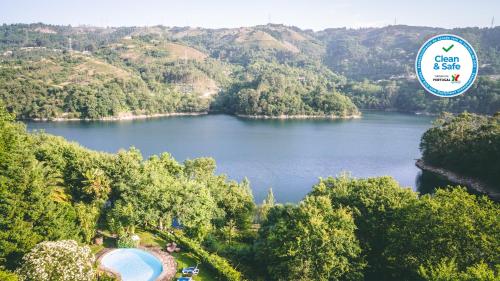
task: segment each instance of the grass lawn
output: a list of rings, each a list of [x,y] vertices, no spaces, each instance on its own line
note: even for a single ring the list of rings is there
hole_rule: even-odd
[[[97,254],[100,251],[105,248],[115,248],[116,246],[116,239],[112,237],[111,236],[108,232],[103,232],[103,245],[91,244],[89,246],[93,254]]]
[[[182,252],[182,248],[180,253],[174,253],[173,255],[175,259],[178,264],[178,272],[176,275],[176,279],[182,276],[181,272],[182,268],[198,265],[199,270],[200,268],[200,273],[192,278],[196,281],[214,281],[218,280],[215,274],[210,271],[207,267],[202,264],[199,264],[199,261],[190,253]]]
[[[140,231],[136,231],[136,233],[140,238],[140,243],[142,246],[149,247],[158,247],[165,248],[166,243],[164,240],[149,232],[144,231],[142,230],[138,230]]]
[[[104,250],[104,246],[103,245],[99,245],[93,244],[91,245],[90,246],[91,251],[94,255],[96,254],[102,250],[103,248]]]

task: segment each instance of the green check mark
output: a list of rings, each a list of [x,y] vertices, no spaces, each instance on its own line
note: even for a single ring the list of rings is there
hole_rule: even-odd
[[[450,45],[448,48],[442,47],[442,49],[446,52],[450,51],[454,46],[454,44]]]

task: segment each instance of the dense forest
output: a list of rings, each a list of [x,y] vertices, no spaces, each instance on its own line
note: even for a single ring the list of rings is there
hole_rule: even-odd
[[[109,154],[91,151],[58,137],[44,134],[28,134],[23,124],[13,122],[13,118],[1,105],[0,112],[0,209],[2,214],[0,221],[0,268],[11,270],[18,268],[24,255],[40,241],[70,239],[88,244],[96,234],[96,229],[107,229],[120,236],[118,244],[125,245],[137,227],[163,230],[170,228],[174,219],[182,222],[185,235],[195,241],[202,241],[228,224],[242,231],[249,229],[255,208],[248,181],[240,183],[228,180],[224,175],[214,175],[215,163],[213,159],[207,158],[194,159],[179,163],[166,153],[144,160],[138,150],[133,148],[114,154]]]
[[[402,26],[359,29],[328,29],[316,32],[277,24],[231,29],[211,29],[161,26],[104,28],[84,26],[77,27],[40,24],[0,25],[0,96],[9,111],[16,114],[17,118],[35,119],[74,118],[86,119],[176,113],[196,113],[214,111],[240,115],[271,116],[296,115],[343,117],[357,115],[359,110],[394,110],[408,112],[432,113],[469,111],[491,115],[500,110],[499,85],[500,65],[500,28],[465,28],[449,30],[437,28]],[[424,92],[413,75],[414,58],[419,47],[428,37],[439,33],[455,33],[470,41],[478,53],[480,62],[480,77],[466,94],[453,98],[441,99]]]
[[[493,116],[484,116],[467,113],[463,113],[456,116],[449,114],[445,114],[435,121],[434,127],[428,130],[422,137],[420,148],[422,152],[424,162],[438,167],[442,167],[461,174],[481,179],[497,188],[500,181],[500,113]]]
[[[351,100],[336,89],[340,81],[330,70],[322,69],[321,75],[311,69],[297,68],[284,65],[268,63],[260,60],[248,66],[245,70],[237,74],[241,79],[219,95],[213,108],[221,111],[241,115],[256,116],[254,115],[277,116],[285,115],[292,116],[334,116],[345,117],[359,115],[358,110]]]
[[[402,188],[392,177],[384,177],[365,179],[353,179],[347,176],[321,179],[310,194],[297,205],[277,205],[268,211],[266,220],[262,223],[256,243],[257,255],[274,280],[492,280],[498,278],[499,246],[498,230],[500,226],[498,206],[484,197],[478,198],[459,187],[439,190],[434,194],[421,196],[409,189]]]
[[[197,97],[192,93],[181,94],[163,84],[159,84],[155,87],[149,87],[147,83],[138,76],[88,56],[45,51],[45,52],[31,52],[26,56],[20,56],[14,60],[4,61],[0,70],[0,97],[8,106],[10,111],[14,113],[20,118],[32,119],[39,118],[47,119],[56,117],[90,119],[96,119],[108,116],[118,116],[123,113],[142,114],[148,114],[180,112],[203,112],[208,110],[208,101]]]
[[[58,137],[42,133],[28,133],[24,125],[15,121],[13,116],[0,105],[0,210],[3,215],[0,219],[0,277],[6,280],[36,280],[37,271],[32,269],[33,256],[55,252],[57,257],[77,246],[71,239],[82,245],[91,245],[97,233],[106,232],[116,234],[118,247],[134,246],[131,236],[145,230],[176,238],[187,248],[195,251],[217,270],[220,280],[480,280],[498,280],[500,272],[500,206],[484,196],[471,195],[462,187],[439,188],[434,194],[421,195],[401,186],[391,177],[354,179],[346,175],[321,179],[299,204],[276,204],[271,190],[263,203],[257,206],[254,202],[248,181],[235,182],[214,173],[216,162],[208,157],[178,163],[167,153],[143,159],[140,152],[133,148],[113,154],[92,151]],[[497,117],[481,118],[466,114],[453,121],[443,121],[443,128],[463,128],[462,134],[476,135],[476,131],[486,132],[477,141],[497,141],[498,130],[487,133],[493,127],[498,129]],[[476,121],[474,130],[466,128],[463,119]],[[86,280],[96,280],[92,268],[87,268]],[[423,146],[431,145],[429,137],[436,130],[430,130],[423,139],[428,139]],[[81,250],[78,258],[90,257],[88,250]],[[174,230],[174,221],[182,222],[182,230]],[[47,240],[64,240],[57,244],[45,244]]]
[[[447,112],[460,113],[466,111],[490,115],[494,114],[500,110],[500,80],[496,80],[485,77],[479,77],[470,89],[465,94],[452,98],[442,98],[431,95],[421,88],[419,82],[415,80],[388,80],[373,82],[367,80],[360,82],[350,82],[342,89],[358,108],[369,110],[396,110],[405,112],[426,113],[436,113]]]

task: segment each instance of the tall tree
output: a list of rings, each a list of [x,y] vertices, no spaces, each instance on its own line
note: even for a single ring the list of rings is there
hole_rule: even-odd
[[[439,264],[446,259],[451,260],[459,271],[464,271],[468,268],[484,262],[493,267],[500,264],[500,206],[484,196],[480,197],[470,194],[463,188],[455,188],[453,189],[438,189],[434,195],[425,195],[402,210],[394,219],[394,223],[388,234],[390,242],[384,254],[387,260],[386,266],[393,269],[396,274],[400,277],[404,276],[416,278],[420,265],[425,267]]]
[[[297,206],[283,205],[276,206],[270,210],[267,221],[264,222],[259,232],[259,238],[257,242],[258,257],[268,270],[270,278],[277,280],[359,280],[363,277],[362,270],[364,266],[360,256],[361,249],[354,233],[356,227],[352,216],[348,210],[342,208],[334,209],[328,197],[315,196],[307,198]]]
[[[34,245],[43,239],[78,238],[78,229],[76,225],[76,213],[70,203],[54,201],[53,184],[47,181],[47,170],[36,159],[32,153],[31,140],[25,131],[25,127],[21,124],[12,122],[12,118],[0,104],[0,214],[0,263],[10,268],[16,266],[23,254],[30,250]]]
[[[325,179],[321,179],[319,183],[315,185],[311,194],[313,196],[328,196],[334,206],[350,209],[353,214],[356,225],[356,237],[359,239],[362,250],[368,264],[366,268],[365,276],[368,280],[391,279],[392,271],[387,266],[388,262],[385,257],[384,253],[390,244],[388,233],[395,221],[396,215],[409,204],[410,204],[418,199],[417,194],[409,189],[401,188],[397,182],[391,177],[383,177],[363,179],[356,179],[352,178],[348,174],[335,178],[330,177]]]

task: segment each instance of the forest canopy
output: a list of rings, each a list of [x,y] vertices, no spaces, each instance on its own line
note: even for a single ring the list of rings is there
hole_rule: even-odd
[[[215,174],[216,162],[210,158],[198,158],[179,163],[166,153],[144,159],[137,149],[122,150],[115,154],[92,151],[58,137],[42,133],[27,133],[25,127],[0,105],[0,210],[4,215],[0,217],[0,276],[16,278],[11,272],[23,266],[23,257],[42,241],[71,240],[90,245],[98,230],[117,234],[119,246],[139,229],[148,229],[166,233],[173,230],[175,221],[182,223],[182,242],[211,259],[214,252],[228,259],[221,268],[222,272],[239,275],[231,266],[240,267],[249,279],[282,280],[381,280],[437,280],[497,280],[500,268],[500,206],[484,196],[470,195],[465,188],[448,186],[437,190],[434,194],[421,195],[400,185],[390,176],[364,179],[356,179],[346,175],[321,179],[300,203],[283,205],[276,203],[271,190],[262,205],[256,206],[247,179],[239,183]],[[469,141],[474,145],[496,140],[500,132],[494,129],[497,116],[488,118],[465,114],[453,119],[444,119],[435,130],[453,133],[456,129],[477,130],[479,137]]]
[[[39,242],[47,240],[74,240],[88,244],[95,235],[98,228],[108,229],[122,236],[131,233],[138,227],[164,229],[171,227],[173,219],[181,221],[187,236],[195,240],[203,240],[208,234],[232,220],[237,229],[244,230],[250,226],[255,206],[248,181],[239,182],[229,180],[223,175],[215,175],[215,161],[210,158],[201,158],[179,163],[166,153],[144,160],[140,152],[134,148],[113,154],[92,151],[58,137],[40,133],[27,133],[24,125],[13,121],[13,117],[0,106],[0,208],[2,215],[0,219],[0,265],[12,269],[18,267],[22,257]]]

